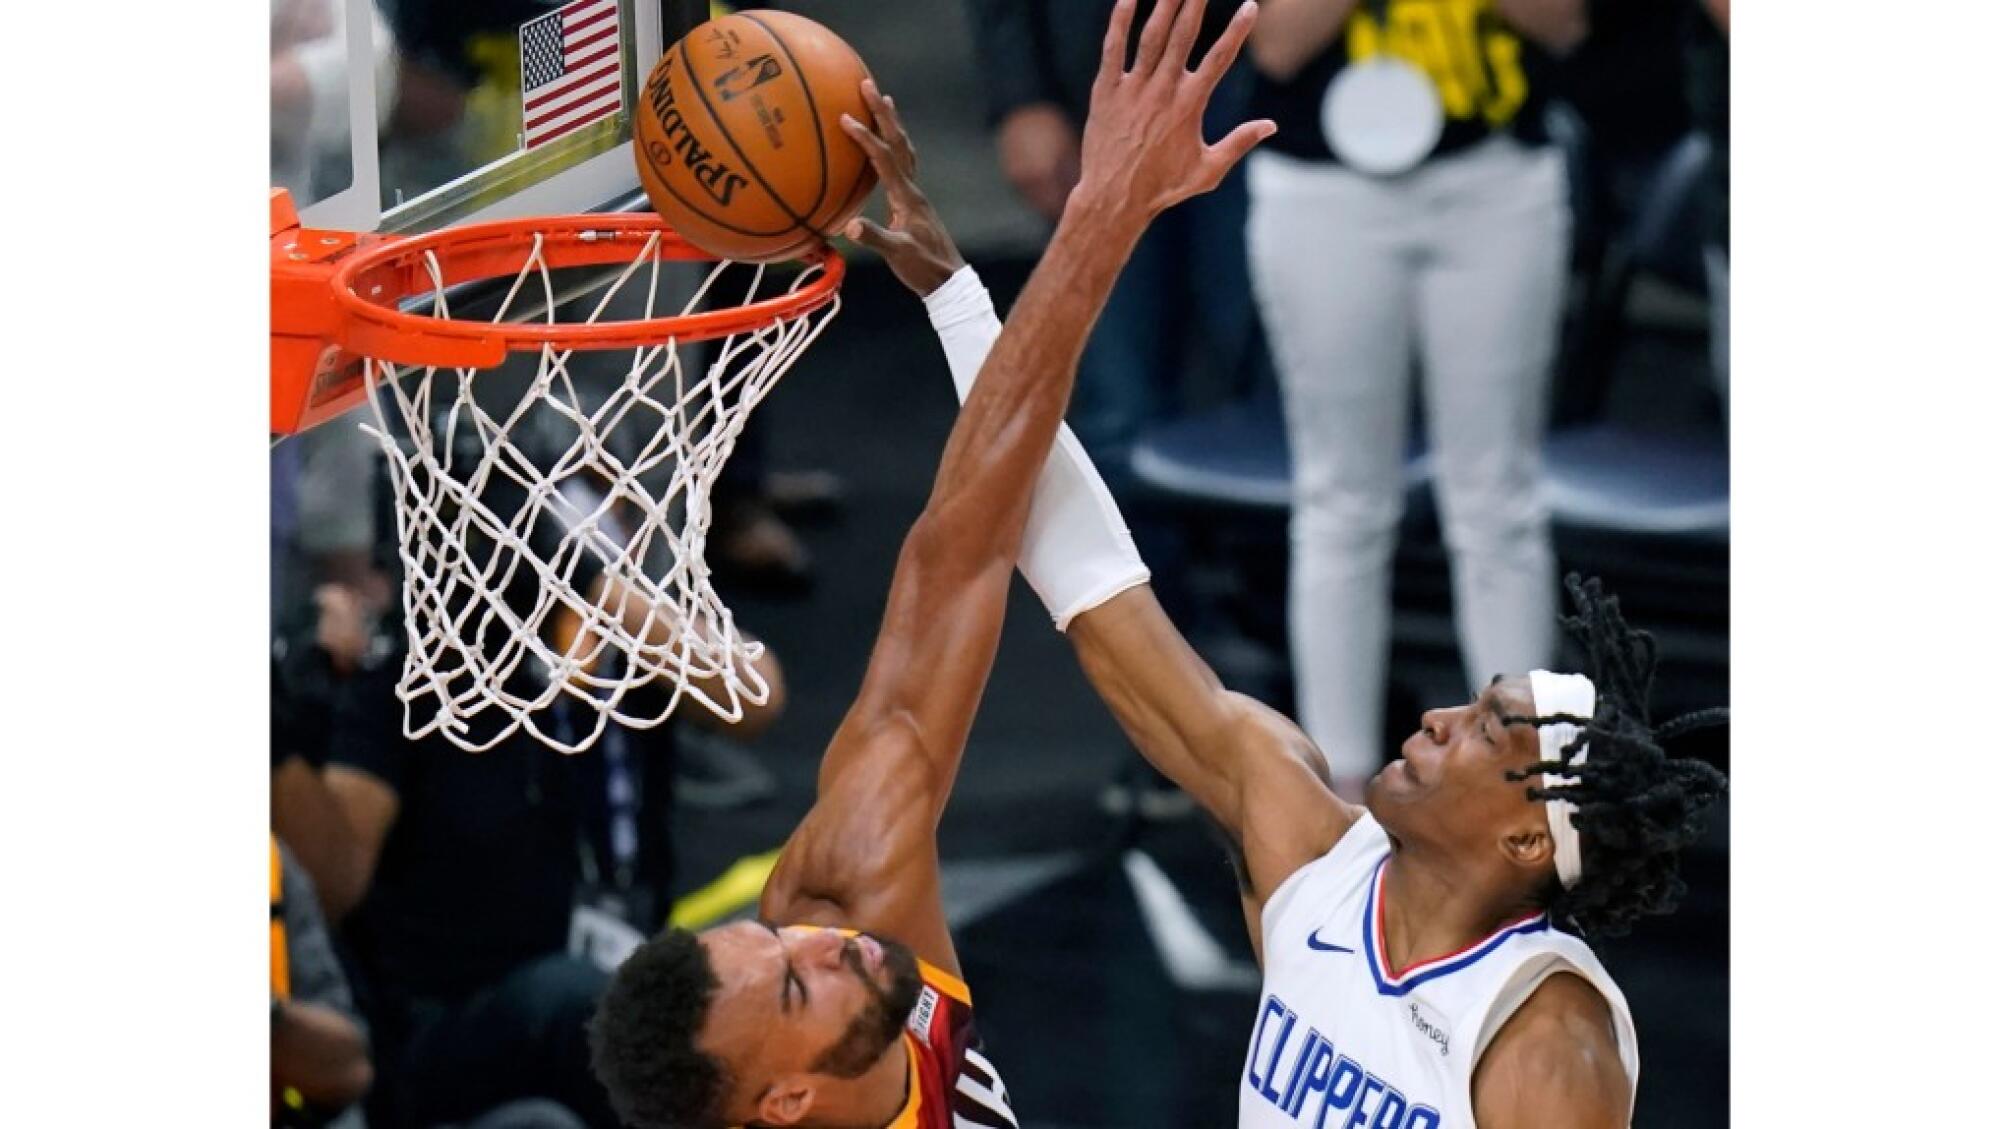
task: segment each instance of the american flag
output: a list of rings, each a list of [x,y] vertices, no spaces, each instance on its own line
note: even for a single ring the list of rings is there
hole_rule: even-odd
[[[618,0],[576,0],[522,25],[519,30],[523,96],[523,146],[529,150],[619,112],[622,102],[622,72]]]

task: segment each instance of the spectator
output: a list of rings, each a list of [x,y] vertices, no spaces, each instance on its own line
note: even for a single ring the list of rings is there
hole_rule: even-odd
[[[272,993],[271,998],[271,1063],[273,1126],[361,1129],[364,1124],[357,1102],[367,1093],[373,1079],[367,1034],[333,950],[311,881],[274,834],[271,840]]]
[[[522,732],[475,756],[435,736],[413,742],[402,737],[404,707],[394,694],[401,656],[354,642],[369,633],[353,620],[360,604],[322,594],[322,615],[311,642],[292,648],[325,652],[311,663],[288,662],[286,671],[326,671],[331,693],[284,695],[307,705],[278,712],[280,752],[324,748],[324,770],[281,759],[273,773],[275,810],[332,876],[358,992],[375,1035],[380,1082],[368,1108],[377,1129],[457,1123],[521,1098],[552,1100],[594,1127],[615,1125],[601,1089],[589,1075],[582,1027],[606,979],[593,954],[613,959],[664,918],[668,868],[665,815],[674,751],[673,724],[631,732],[615,726],[587,753],[565,757]],[[783,701],[775,663],[767,653],[764,669],[775,685],[771,702],[749,712],[737,730],[750,734],[770,721]],[[627,919],[603,913],[602,895],[619,894]],[[586,724],[581,708],[549,719],[557,726]],[[627,709],[645,711],[639,694],[664,692],[642,687],[626,697]],[[332,702],[322,723],[310,713],[314,702]],[[707,717],[695,706],[675,718]]]
[[[367,1123],[359,1102],[374,1081],[366,1027],[355,1007],[349,984],[335,954],[311,877],[274,835],[272,905],[272,1124],[283,1129],[366,1129]],[[554,1102],[527,1098],[498,1106],[463,1124],[462,1129],[584,1129],[579,1119]]]
[[[1352,798],[1378,763],[1386,689],[1391,567],[1402,510],[1412,360],[1419,360],[1467,679],[1480,685],[1495,671],[1538,668],[1552,658],[1555,580],[1547,516],[1538,496],[1539,456],[1548,378],[1561,316],[1569,227],[1563,164],[1541,133],[1545,52],[1567,51],[1584,36],[1584,0],[1267,0],[1249,46],[1262,80],[1254,111],[1278,121],[1279,133],[1249,159],[1250,254],[1256,294],[1273,342],[1295,466],[1290,624],[1301,721],[1325,753],[1339,789]]]
[[[1242,236],[1247,196],[1238,171],[1214,191],[1163,215],[1136,249],[1086,347],[1068,422],[1118,493],[1126,491],[1130,448],[1141,428],[1176,412],[1175,398],[1186,367],[1176,334],[1162,327],[1189,326],[1222,376],[1236,378],[1254,355],[1254,319]],[[1003,172],[1023,200],[1052,225],[1078,176],[1080,130],[1113,0],[967,0]],[[1244,65],[1222,83],[1209,107],[1208,134],[1217,138],[1243,119],[1252,77]],[[1195,53],[1207,50],[1233,11],[1226,5],[1213,5],[1206,15]],[[1152,4],[1143,2],[1134,19],[1143,21]]]
[[[564,756],[522,733],[479,755],[468,754],[435,737],[413,742],[401,736],[402,706],[394,697],[395,663],[358,673],[334,720],[323,787],[350,833],[345,854],[364,879],[364,894],[344,926],[374,1025],[384,1048],[387,1124],[425,1124],[457,1120],[512,1099],[538,1096],[558,1101],[595,1127],[615,1124],[588,1070],[582,1027],[605,981],[597,963],[571,953],[578,930],[616,928],[586,907],[594,893],[583,880],[583,858],[602,875],[643,866],[649,850],[632,839],[664,824],[657,797],[638,796],[639,815],[612,809],[607,764],[619,749],[627,766],[638,760],[648,781],[671,779],[672,728],[610,733],[584,755]],[[653,902],[648,929],[664,915],[663,899]],[[606,851],[614,837],[630,850]]]
[[[318,905],[336,923],[359,901],[368,881],[351,846],[354,836],[343,811],[327,792],[321,780],[336,703],[349,679],[359,670],[381,665],[392,646],[376,627],[362,597],[341,585],[328,583],[314,592],[317,616],[312,622],[282,621],[272,647],[271,811],[274,830],[315,885]]]

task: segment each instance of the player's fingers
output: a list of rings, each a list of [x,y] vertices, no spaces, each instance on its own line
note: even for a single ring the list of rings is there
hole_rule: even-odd
[[[877,123],[884,139],[903,161],[908,172],[914,174],[917,164],[917,155],[914,143],[901,122],[899,110],[892,97],[882,96],[881,108],[877,113]]]
[[[890,100],[882,94],[873,79],[863,80],[861,87],[863,98],[872,115],[874,129],[892,152],[900,152],[908,148],[908,140]]]
[[[886,229],[874,221],[865,217],[857,217],[846,225],[843,234],[852,241],[886,256],[891,252],[909,244],[910,238],[906,234]]]
[[[1130,27],[1137,0],[1118,0],[1113,9],[1104,42],[1100,64],[1099,81],[1123,74],[1128,48]]]
[[[1217,41],[1210,49],[1196,70],[1199,89],[1205,98],[1216,87],[1235,61],[1257,19],[1258,6],[1255,0],[1244,0]]]
[[[892,159],[892,155],[886,144],[879,135],[850,115],[843,113],[840,120],[841,126],[863,151],[886,188],[893,194],[908,181],[902,168]]]
[[[1191,54],[1193,44],[1205,10],[1206,0],[1184,0],[1172,27],[1171,34],[1165,49],[1165,61],[1180,70],[1186,70]]]
[[[1132,74],[1143,77],[1148,76],[1156,71],[1165,52],[1167,38],[1175,17],[1181,7],[1181,0],[1159,0],[1142,30]]]
[[[907,173],[916,171],[916,148],[910,144],[910,135],[902,130],[902,118],[896,115],[896,105],[874,82],[874,78],[863,78],[862,83],[862,102],[868,102],[868,112],[874,115],[874,129]]]
[[[879,250],[887,234],[881,226],[873,221],[864,217],[856,217],[847,223],[842,232],[847,239],[861,245]]]
[[[1221,179],[1256,146],[1277,132],[1277,125],[1267,118],[1241,124],[1219,142],[1208,148],[1203,158],[1210,186],[1220,183]]]
[[[913,161],[905,159],[894,151],[878,134],[849,115],[842,114],[841,125],[863,150],[875,171],[893,207],[908,209],[923,204],[924,197],[911,178]]]

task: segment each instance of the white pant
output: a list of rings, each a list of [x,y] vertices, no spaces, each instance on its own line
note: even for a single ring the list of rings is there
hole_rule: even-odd
[[[1566,175],[1558,153],[1496,138],[1389,180],[1264,152],[1250,158],[1249,246],[1255,290],[1277,361],[1294,463],[1290,627],[1301,722],[1339,776],[1366,776],[1380,763],[1389,633],[1391,567],[1402,510],[1413,351],[1424,372],[1425,409],[1469,687],[1500,673],[1522,673],[1554,658],[1555,564],[1538,479],[1548,380],[1561,314],[1569,239]]]

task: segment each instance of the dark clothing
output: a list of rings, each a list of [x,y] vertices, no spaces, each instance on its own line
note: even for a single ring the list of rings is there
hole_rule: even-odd
[[[1591,147],[1599,160],[1613,162],[1650,161],[1681,139],[1689,129],[1689,108],[1680,54],[1674,47],[1685,39],[1688,11],[1700,7],[1699,0],[1593,0],[1589,5],[1589,36],[1554,66],[1557,98],[1572,106],[1589,130]]]
[[[1042,101],[1058,105],[1079,125],[1084,121],[1114,0],[966,0],[981,72],[988,98],[989,124],[996,124],[1015,109]],[[1229,4],[1210,4],[1192,56],[1198,60],[1215,41],[1235,11]],[[1129,41],[1135,50],[1140,30],[1154,6],[1152,0],[1139,0]]]
[[[481,754],[469,754],[434,736],[414,743],[402,736],[403,711],[393,692],[398,663],[359,675],[335,719],[329,763],[365,771],[396,792],[400,805],[366,897],[346,927],[373,996],[396,1005],[415,999],[455,1001],[528,961],[564,950],[579,876],[579,845],[591,769],[601,776],[602,761],[589,754],[568,758],[522,733]]]
[[[589,1070],[583,1027],[606,983],[602,970],[567,953],[572,911],[598,885],[664,889],[665,785],[671,779],[672,725],[641,731],[611,730],[583,754],[563,755],[522,731],[483,753],[468,753],[435,736],[412,742],[402,736],[403,708],[393,695],[400,659],[355,677],[336,710],[329,763],[367,772],[391,788],[400,802],[367,895],[343,926],[366,1006],[378,1036],[383,1074],[370,1119],[383,1127],[460,1122],[504,1102],[533,1097],[553,1098],[595,1127],[617,1124]],[[655,928],[663,899],[650,898],[641,930]],[[611,787],[614,760],[620,784]]]
[[[350,987],[340,964],[311,878],[290,851],[274,838],[274,847],[281,861],[282,879],[274,894],[273,915],[284,923],[287,1000],[329,1008],[353,1023],[365,1039],[368,1033],[367,1023],[357,1008]],[[366,1129],[359,1105],[342,1110],[320,1109],[302,1105],[296,1108],[288,1103],[274,1110],[272,1125],[295,1129],[311,1126],[326,1129]]]
[[[313,882],[287,846],[277,844],[282,868],[281,901],[276,908],[284,923],[289,999],[324,1006],[341,1013],[366,1034],[366,1023],[356,1006],[345,975],[338,961]]]
[[[1545,54],[1510,29],[1484,0],[1363,0],[1326,51],[1285,82],[1262,75],[1251,105],[1251,117],[1270,117],[1279,130],[1262,148],[1307,160],[1338,162],[1321,125],[1322,106],[1329,86],[1348,67],[1375,57],[1384,13],[1391,35],[1391,53],[1423,70],[1438,90],[1446,116],[1441,136],[1429,155],[1431,159],[1469,147],[1498,133],[1510,134],[1527,145],[1547,143],[1545,123],[1549,61]]]
[[[609,976],[588,961],[557,953],[525,964],[452,1007],[421,1005],[413,1012],[396,1073],[404,1088],[400,1099],[409,1123],[426,1126],[464,1121],[504,1103],[535,1097],[552,1099],[595,1128],[618,1125],[604,1090],[590,1073],[586,1027]]]
[[[515,36],[520,25],[545,13],[551,6],[532,0],[396,0],[382,5],[402,54],[442,70],[469,87],[476,83],[479,71],[471,56],[472,41],[478,36]]]

